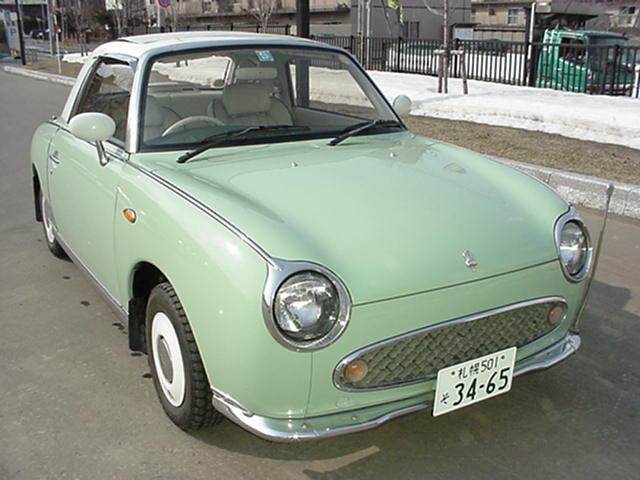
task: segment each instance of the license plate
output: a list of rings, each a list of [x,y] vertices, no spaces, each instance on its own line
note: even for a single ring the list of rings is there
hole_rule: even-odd
[[[441,369],[438,373],[434,401],[433,416],[437,416],[466,406],[509,391],[511,387],[517,347],[507,349]]]

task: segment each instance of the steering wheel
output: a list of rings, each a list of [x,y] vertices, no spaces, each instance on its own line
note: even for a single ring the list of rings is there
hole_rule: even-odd
[[[199,122],[211,124],[216,126],[220,126],[225,125],[221,121],[215,118],[209,116],[203,115],[197,115],[195,116],[189,116],[177,121],[165,129],[161,136],[165,136],[175,132],[180,129],[186,129],[188,125]]]

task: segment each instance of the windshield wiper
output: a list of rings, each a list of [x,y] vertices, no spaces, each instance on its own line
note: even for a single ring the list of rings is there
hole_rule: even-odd
[[[327,145],[334,146],[348,138],[372,127],[398,127],[403,128],[404,126],[398,120],[391,120],[377,119],[377,120],[362,122],[348,127],[340,134],[331,140]]]
[[[177,159],[177,163],[182,164],[203,152],[231,138],[241,137],[253,132],[268,133],[268,132],[284,130],[291,131],[305,131],[309,129],[309,127],[303,126],[281,125],[275,125],[273,126],[254,126],[236,129],[210,136],[201,141],[198,147],[182,155]]]

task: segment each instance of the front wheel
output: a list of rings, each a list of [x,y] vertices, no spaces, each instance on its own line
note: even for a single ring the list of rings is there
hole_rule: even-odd
[[[174,423],[183,430],[197,430],[217,423],[223,417],[212,407],[212,396],[209,383],[204,368],[192,331],[178,297],[170,284],[165,282],[154,287],[150,295],[146,312],[146,336],[149,355],[148,359],[156,391],[165,412]]]

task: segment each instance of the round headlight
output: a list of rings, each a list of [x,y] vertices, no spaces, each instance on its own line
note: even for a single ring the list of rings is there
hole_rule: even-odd
[[[312,341],[323,337],[329,333],[337,322],[340,315],[340,300],[337,289],[331,280],[319,273],[310,271],[295,274],[282,283],[275,296],[273,307],[274,316],[278,327],[286,336],[297,342]]]
[[[589,244],[588,235],[582,224],[572,220],[566,222],[562,227],[560,232],[558,245],[560,258],[560,261],[565,271],[572,279],[577,280],[584,278],[584,276],[589,255]]]

